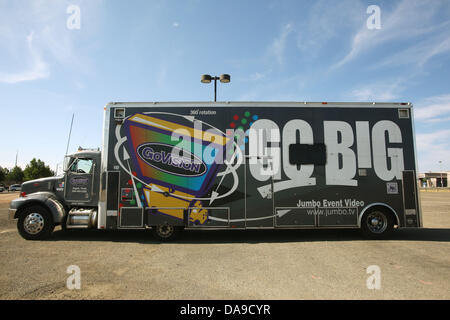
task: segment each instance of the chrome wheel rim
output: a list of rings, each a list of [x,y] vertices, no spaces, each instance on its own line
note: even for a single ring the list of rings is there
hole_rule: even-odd
[[[25,219],[23,224],[24,226],[24,230],[28,233],[33,235],[38,233],[41,232],[44,227],[44,220],[43,216],[38,213],[30,213]]]
[[[374,233],[382,233],[386,230],[388,222],[386,216],[382,213],[377,211],[369,214],[366,221],[367,221],[367,225],[370,231]]]
[[[171,236],[174,230],[174,227],[170,225],[162,225],[157,227],[157,232],[159,236],[163,238],[167,238]]]

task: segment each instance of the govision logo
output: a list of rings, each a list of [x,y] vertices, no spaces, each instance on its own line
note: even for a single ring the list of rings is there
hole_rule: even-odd
[[[76,187],[81,186],[86,186],[88,184],[89,180],[88,178],[84,177],[74,177],[70,179],[70,183],[74,186]]]
[[[152,167],[163,172],[181,176],[195,177],[203,175],[207,170],[205,163],[198,157],[186,150],[166,144],[160,143],[145,143],[138,146],[136,150],[139,157],[146,163]]]

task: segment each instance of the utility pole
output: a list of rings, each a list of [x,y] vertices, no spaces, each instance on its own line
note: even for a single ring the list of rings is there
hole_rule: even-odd
[[[18,150],[17,149],[15,163],[15,167],[17,167],[18,154]]]

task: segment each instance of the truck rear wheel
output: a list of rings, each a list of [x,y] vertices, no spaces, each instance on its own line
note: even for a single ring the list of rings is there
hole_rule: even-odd
[[[160,241],[170,241],[176,238],[176,237],[180,231],[180,229],[172,225],[167,224],[163,224],[163,225],[152,226],[152,232],[156,239]]]
[[[371,239],[381,239],[386,237],[393,231],[394,225],[394,218],[392,214],[384,208],[378,207],[374,207],[367,211],[363,216],[361,220],[361,230],[364,236]]]
[[[54,223],[51,215],[47,209],[39,205],[35,205],[30,207],[23,209],[18,218],[17,227],[19,232],[22,237],[28,240],[41,240],[46,239],[52,234],[54,227]]]

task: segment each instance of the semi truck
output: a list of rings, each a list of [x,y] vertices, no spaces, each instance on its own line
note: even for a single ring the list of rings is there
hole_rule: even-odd
[[[65,157],[63,175],[22,183],[20,197],[10,202],[10,219],[17,219],[17,230],[23,238],[32,240],[48,238],[58,224],[63,230],[92,228],[101,230],[150,229],[160,241],[173,239],[181,230],[294,229],[350,228],[360,229],[367,238],[384,238],[397,228],[418,228],[423,225],[417,188],[413,110],[412,103],[296,102],[112,102],[105,105],[102,147],[97,150],[81,149]]]

